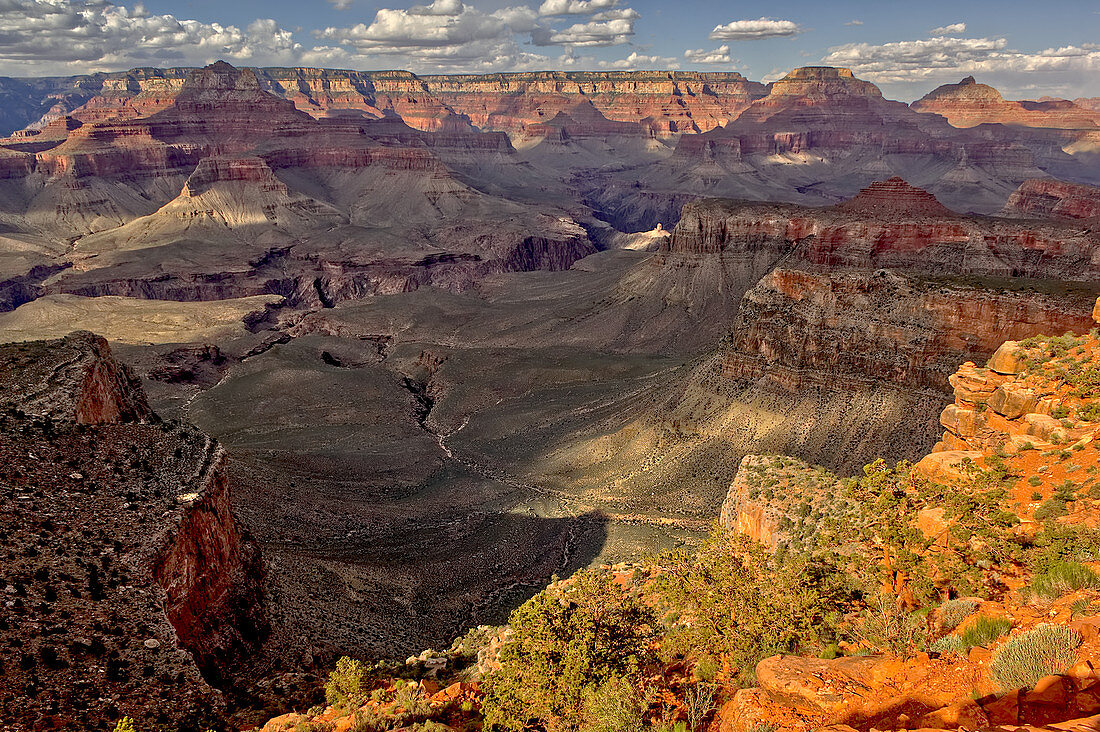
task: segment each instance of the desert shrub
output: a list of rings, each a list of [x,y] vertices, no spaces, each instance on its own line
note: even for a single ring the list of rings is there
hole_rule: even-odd
[[[1100,587],[1100,575],[1084,565],[1073,562],[1055,562],[1044,572],[1034,577],[1030,586],[1031,591],[1037,596],[1049,600],[1054,600],[1079,589]]]
[[[921,614],[908,612],[899,609],[895,599],[885,594],[880,594],[870,602],[869,607],[865,610],[856,626],[856,633],[866,645],[902,657],[907,657],[917,650],[925,639],[925,627],[924,618]]]
[[[1028,482],[1030,486],[1036,487],[1040,485],[1042,481],[1040,477],[1036,475],[1033,475],[1028,478]]]
[[[963,643],[959,636],[951,634],[941,637],[929,645],[928,651],[944,655],[948,655],[953,653],[960,654],[964,653],[968,649],[964,648]]]
[[[293,732],[331,732],[334,728],[334,724],[327,722],[309,721],[299,723],[293,728]]]
[[[410,732],[451,732],[451,728],[445,724],[430,720],[419,722],[414,724],[409,728]]]
[[[825,560],[784,551],[770,552],[746,538],[718,532],[693,554],[683,549],[667,553],[660,559],[665,571],[657,580],[656,591],[662,603],[693,620],[671,630],[668,639],[671,645],[694,653],[725,654],[744,680],[749,680],[759,659],[772,655],[819,648],[835,640],[839,607],[851,596],[847,576]]]
[[[501,668],[485,678],[483,708],[487,725],[506,730],[521,730],[533,719],[560,726],[575,726],[583,719],[582,708],[586,697],[611,681],[630,676],[653,657],[648,645],[657,619],[652,609],[618,587],[608,575],[582,570],[567,584],[553,586],[535,596],[514,611],[510,618],[512,636],[500,651]]]
[[[416,682],[410,682],[397,689],[391,702],[393,719],[397,726],[406,726],[418,722],[426,721],[431,715],[432,710],[429,702],[421,694]]]
[[[959,634],[960,644],[966,650],[975,647],[988,647],[996,640],[1010,631],[1013,623],[1002,617],[981,615],[963,629]]]
[[[342,707],[361,702],[367,694],[369,683],[367,671],[367,667],[359,660],[344,656],[339,659],[335,668],[330,674],[325,686],[326,701],[331,705]]]
[[[646,712],[648,708],[648,701],[644,693],[628,678],[610,680],[596,689],[587,692],[584,704],[584,717],[587,721],[581,728],[586,732],[641,732],[646,726]]]
[[[135,724],[132,718],[128,717],[124,717],[119,720],[114,729],[114,732],[136,732]]]
[[[720,668],[719,660],[713,655],[707,654],[699,658],[695,665],[693,672],[694,676],[698,679],[705,682],[713,682]]]
[[[715,708],[714,700],[717,688],[714,684],[706,683],[696,683],[685,694],[684,700],[688,719],[687,720],[689,730],[701,729],[706,718]]]
[[[995,682],[1004,690],[1034,685],[1036,681],[1046,676],[1063,672],[1074,663],[1076,656],[1075,649],[1080,645],[1081,637],[1077,631],[1067,627],[1047,624],[1019,634],[1008,640],[994,652],[990,667]]]
[[[950,631],[958,627],[962,622],[976,611],[979,605],[978,600],[968,599],[957,599],[947,601],[940,607],[939,616],[939,626],[941,630]]]
[[[1044,501],[1036,511],[1034,516],[1037,521],[1044,521],[1063,516],[1068,513],[1067,504],[1064,498],[1055,496],[1045,501]]]
[[[1100,402],[1090,402],[1078,410],[1078,416],[1087,421],[1092,422],[1096,422],[1100,421]]]

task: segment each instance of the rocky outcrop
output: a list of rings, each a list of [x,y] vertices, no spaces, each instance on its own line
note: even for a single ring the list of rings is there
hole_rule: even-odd
[[[17,409],[30,414],[83,424],[102,424],[141,421],[153,415],[136,375],[126,366],[115,360],[105,339],[83,330],[58,340],[0,345],[0,366],[3,370],[6,389],[0,394],[0,408]]]
[[[1006,100],[995,88],[977,82],[971,75],[958,83],[942,85],[910,105],[915,111],[939,115],[947,119],[953,126],[963,128],[992,123],[1033,127],[1044,127],[1068,129],[1091,129],[1100,127],[1100,115],[1067,100],[1048,100],[1019,102]]]
[[[0,527],[7,539],[0,548],[5,569],[6,597],[20,599],[0,604],[0,665],[0,713],[15,730],[84,726],[89,720],[131,716],[141,724],[193,725],[225,712],[227,689],[258,650],[267,632],[260,559],[255,546],[238,528],[230,507],[223,451],[213,441],[190,428],[159,423],[149,410],[144,393],[130,371],[116,362],[104,340],[87,332],[61,339],[0,346],[0,454],[7,471],[0,507]]]
[[[1095,219],[1100,218],[1100,188],[1081,184],[1075,184],[1049,179],[1026,180],[1010,197],[1002,215],[1036,218]]]
[[[928,281],[887,271],[826,273],[785,267],[771,271],[744,296],[733,328],[720,347],[722,376],[744,382],[764,379],[793,393],[808,388],[835,388],[890,384],[904,389],[946,392],[948,378],[960,361],[986,357],[1007,337],[1025,337],[1051,330],[1086,330],[1092,323],[1084,300],[1072,297],[1048,298],[1034,293],[988,290],[955,283]]]
[[[169,529],[152,561],[152,576],[165,591],[165,611],[183,647],[190,652],[207,680],[219,685],[232,681],[233,673],[263,642],[268,626],[264,610],[262,586],[263,567],[257,547],[244,537],[238,528],[232,512],[225,451],[209,441],[194,474],[178,496],[180,511],[178,524]]]

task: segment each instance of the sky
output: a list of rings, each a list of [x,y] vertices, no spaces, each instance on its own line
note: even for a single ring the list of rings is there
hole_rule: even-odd
[[[385,0],[145,0],[126,4],[94,0],[0,0],[0,76],[40,76],[122,70],[139,66],[196,66],[219,60],[245,66],[315,66],[364,70],[407,69],[421,74],[542,70],[681,69],[740,72],[752,80],[773,81],[794,67],[810,65],[844,66],[880,86],[888,97],[910,102],[942,83],[956,82],[969,74],[998,88],[1009,98],[1100,96],[1100,0],[985,0],[855,1],[787,0],[783,2],[680,0],[459,0]]]

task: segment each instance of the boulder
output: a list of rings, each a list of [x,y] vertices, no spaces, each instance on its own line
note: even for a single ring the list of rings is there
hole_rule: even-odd
[[[1074,696],[1072,685],[1068,678],[1056,674],[1039,679],[1033,688],[1020,695],[1020,717],[1022,722],[1035,725],[1045,725],[1063,722],[1078,716],[1071,708],[1071,702]]]
[[[867,693],[874,682],[876,668],[882,664],[882,659],[874,657],[850,657],[828,660],[781,655],[763,659],[756,667],[757,682],[762,690],[774,701],[805,709],[830,713],[838,712]]]
[[[991,722],[982,708],[975,700],[968,699],[926,714],[916,720],[916,728],[933,729],[978,729],[986,726]]]
[[[989,408],[1008,419],[1016,419],[1034,410],[1038,404],[1038,397],[1030,389],[1011,383],[1005,383],[998,387],[993,393],[988,402]]]
[[[1046,442],[1056,442],[1055,435],[1064,436],[1066,431],[1059,421],[1048,415],[1033,413],[1028,413],[1023,415],[1023,422],[1027,424],[1026,434],[1037,438]]]
[[[927,478],[939,483],[952,483],[968,479],[972,475],[966,466],[968,460],[975,462],[982,458],[983,452],[971,450],[950,450],[947,451],[929,454],[915,464],[914,469]]]
[[[1018,341],[1006,341],[997,349],[988,361],[988,368],[999,374],[1010,375],[1017,375],[1021,373],[1023,368],[1020,358],[1017,354],[1017,350],[1019,345]]]
[[[940,424],[946,429],[960,437],[973,436],[978,432],[980,422],[985,423],[974,410],[950,403],[942,412],[940,418]]]

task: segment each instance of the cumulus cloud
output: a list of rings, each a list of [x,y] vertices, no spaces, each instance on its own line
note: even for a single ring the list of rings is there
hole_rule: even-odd
[[[964,33],[967,27],[966,23],[960,22],[935,28],[930,31],[931,36],[941,36],[956,35]]]
[[[631,70],[642,68],[655,69],[679,69],[679,62],[674,58],[640,54],[633,51],[628,57],[612,61],[600,61],[598,65],[602,69]]]
[[[488,14],[454,0],[436,0],[429,6],[412,6],[408,9],[379,9],[370,25],[361,23],[351,27],[329,27],[315,33],[318,38],[349,46],[361,52],[389,54],[429,49],[450,49],[454,53],[461,53],[462,46],[487,41],[506,41],[515,33],[533,31],[536,27],[535,11],[526,6],[508,7]]]
[[[728,44],[725,44],[713,50],[697,49],[689,49],[684,52],[684,58],[691,63],[706,64],[716,64],[731,63],[730,48]]]
[[[1025,95],[1035,90],[1045,93],[1069,95],[1083,93],[1086,82],[1100,72],[1100,50],[1085,46],[1070,46],[1027,52],[1011,49],[1006,38],[957,38],[942,36],[921,40],[892,42],[880,44],[854,43],[831,48],[822,60],[826,64],[849,67],[859,76],[916,96],[933,86],[972,75],[994,85],[1009,95]]]
[[[862,20],[854,19],[843,24],[846,26],[861,26],[864,24]]]
[[[794,36],[803,30],[795,23],[788,20],[779,20],[763,17],[755,20],[740,20],[716,26],[708,37],[713,40],[757,40],[776,37],[785,37]]]
[[[581,15],[592,14],[604,10],[612,8],[616,5],[617,0],[545,0],[538,9],[538,15],[543,16]]]
[[[140,3],[132,9],[97,0],[4,0],[0,5],[0,58],[7,72],[22,69],[44,72],[63,69],[70,71],[171,63],[186,65],[202,64],[220,58],[241,62],[285,62],[294,59],[301,50],[290,32],[280,28],[274,20],[257,20],[244,29],[231,25],[179,19],[174,16],[149,14]]]
[[[581,47],[592,46],[608,46],[626,44],[634,34],[634,18],[618,18],[613,20],[578,23],[557,31],[546,30],[533,33],[532,40],[537,45],[560,45]]]

